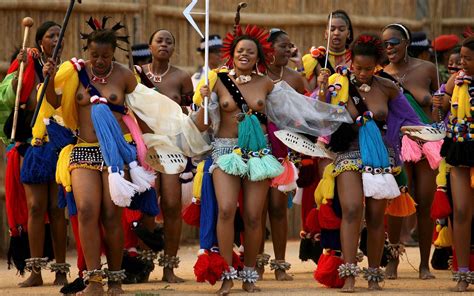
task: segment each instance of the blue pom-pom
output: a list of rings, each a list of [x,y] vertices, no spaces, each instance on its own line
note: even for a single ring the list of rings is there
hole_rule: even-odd
[[[50,182],[55,180],[56,165],[58,157],[57,152],[50,148],[49,142],[39,146],[34,146],[27,149],[24,159],[20,174],[21,182],[27,184],[41,184]]]
[[[58,185],[58,195],[57,204],[58,208],[64,209],[66,207],[67,203],[64,191],[64,188],[60,185]]]

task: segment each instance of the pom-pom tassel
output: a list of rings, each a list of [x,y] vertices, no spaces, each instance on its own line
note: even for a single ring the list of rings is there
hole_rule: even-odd
[[[408,190],[406,187],[402,187],[400,196],[392,200],[388,206],[385,213],[388,215],[396,217],[406,217],[411,215],[416,212],[416,204],[411,196],[408,192]]]
[[[315,280],[324,285],[331,288],[341,288],[344,284],[345,281],[339,277],[338,270],[337,270],[340,265],[345,263],[344,262],[341,257],[335,255],[335,251],[325,251],[320,257],[318,261],[317,267],[313,275]]]
[[[403,161],[410,162],[417,162],[421,159],[422,155],[422,151],[420,148],[419,144],[414,141],[407,136],[408,135],[404,135],[402,138],[401,157]]]
[[[182,217],[185,223],[192,226],[199,227],[200,223],[200,201],[195,198],[193,198],[191,203],[186,207],[185,208],[182,213]]]
[[[130,170],[130,174],[132,182],[138,187],[137,192],[141,193],[144,192],[152,187],[155,181],[156,176],[153,172],[145,170],[141,165],[140,167],[136,161],[132,161],[129,165]]]
[[[447,226],[437,225],[436,228],[437,233],[438,231],[438,236],[436,240],[435,240],[433,244],[438,247],[448,247],[452,245],[452,236],[450,228]]]
[[[286,158],[282,161],[283,171],[281,174],[271,180],[271,187],[277,187],[281,185],[286,185],[292,183],[295,178],[294,177],[295,170],[293,169],[294,165],[288,158]]]
[[[435,193],[433,203],[432,201],[431,211],[430,215],[432,219],[442,219],[447,217],[452,213],[452,209],[449,200],[446,190],[446,188],[442,186],[438,186],[438,187]]]
[[[261,158],[258,156],[249,156],[249,160],[247,161],[248,169],[248,175],[250,180],[253,181],[260,181],[264,180],[268,178],[268,173],[265,165]]]
[[[130,182],[125,179],[123,171],[120,171],[118,167],[108,167],[109,176],[108,176],[110,195],[111,193],[111,198],[115,205],[122,207],[128,207],[132,201],[132,197],[138,190],[138,186]]]
[[[401,193],[398,185],[393,174],[389,173],[384,173],[382,175],[386,185],[384,188],[386,189],[387,194],[384,196],[380,195],[380,199],[392,199],[398,197]],[[378,196],[374,196],[375,199]]]
[[[218,158],[216,162],[217,162],[218,167],[226,173],[231,175],[243,177],[248,173],[248,168],[247,164],[243,161],[242,156],[241,150],[238,148],[231,153],[223,155]]]
[[[441,140],[442,141],[431,142],[427,142],[423,144],[422,149],[423,153],[428,161],[431,168],[432,169],[434,170],[438,168],[442,158],[440,155],[440,152],[443,141]]]

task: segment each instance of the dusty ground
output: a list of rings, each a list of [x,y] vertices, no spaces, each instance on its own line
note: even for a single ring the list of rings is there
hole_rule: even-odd
[[[418,248],[407,248],[407,254],[409,261],[404,257],[399,270],[399,279],[384,282],[384,291],[368,293],[366,289],[367,284],[363,279],[358,280],[356,286],[359,295],[364,294],[376,295],[380,294],[389,295],[411,294],[438,295],[447,294],[454,283],[450,279],[450,271],[433,271],[438,279],[427,281],[418,280],[418,274],[410,265],[417,267],[419,263]],[[145,296],[158,295],[208,295],[214,293],[218,288],[219,283],[214,286],[204,283],[195,283],[192,267],[196,259],[197,246],[185,246],[180,250],[181,264],[177,274],[187,279],[185,283],[177,284],[169,284],[161,282],[161,270],[157,267],[150,277],[150,282],[146,284],[128,285],[123,287],[129,295]],[[298,250],[299,242],[293,241],[288,243],[287,259],[292,265],[290,272],[294,277],[294,282],[278,282],[274,280],[272,273],[268,270],[263,280],[257,284],[263,289],[258,295],[299,295],[334,294],[339,290],[324,288],[313,280],[314,262],[301,262],[298,258]],[[8,270],[6,260],[0,260],[0,295],[59,295],[59,288],[51,285],[54,276],[49,272],[44,272],[45,285],[41,287],[29,288],[18,288],[16,284],[23,279],[17,276],[14,270]],[[232,291],[233,295],[249,295],[241,292],[240,283],[237,282]],[[69,253],[68,260],[73,266],[75,262],[74,253]],[[74,280],[77,270],[73,267],[70,280]],[[266,249],[269,254],[273,254],[271,245],[267,244]],[[366,266],[366,259],[360,266]]]

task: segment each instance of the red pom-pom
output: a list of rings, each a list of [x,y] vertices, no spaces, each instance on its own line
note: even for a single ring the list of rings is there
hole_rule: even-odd
[[[194,203],[189,204],[183,211],[182,213],[182,217],[185,223],[192,226],[199,227],[200,225],[200,205],[193,202]]]
[[[340,257],[336,256],[334,251],[332,251],[328,254],[322,254],[318,261],[317,267],[313,275],[315,280],[324,285],[331,288],[341,288],[344,284],[344,279],[339,278],[337,269],[340,265],[344,263],[344,262]]]
[[[321,204],[319,211],[319,224],[322,229],[329,229],[333,230],[335,229],[339,229],[341,224],[341,219],[335,214],[333,209],[332,206],[332,201],[328,201],[328,203],[326,204]]]
[[[317,233],[321,232],[321,228],[319,222],[318,212],[317,208],[313,208],[308,214],[305,220],[304,230],[305,228],[307,231],[313,235]]]
[[[208,251],[205,251],[205,252],[199,255],[197,260],[194,266],[194,273],[196,277],[196,281],[199,282],[204,282],[208,279],[209,275],[209,266],[210,262],[209,258]]]
[[[204,282],[206,281],[213,285],[220,279],[224,271],[229,271],[229,266],[223,257],[217,252],[206,250],[201,254],[199,255],[197,260],[194,266],[194,273],[196,277],[196,282]]]
[[[440,219],[448,217],[452,212],[452,209],[448,199],[448,197],[445,189],[441,187],[438,187],[437,191],[435,193],[434,199],[432,203],[431,209],[431,213],[430,215],[432,219]]]

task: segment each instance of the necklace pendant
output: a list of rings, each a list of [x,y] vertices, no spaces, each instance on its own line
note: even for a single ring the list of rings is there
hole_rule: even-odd
[[[102,78],[95,76],[92,77],[92,82],[95,82],[101,84],[107,84],[107,80],[106,78]]]
[[[359,88],[359,90],[363,91],[361,92],[366,92],[366,93],[370,91],[371,89],[371,87],[370,86],[366,84],[362,84]]]
[[[159,83],[163,82],[162,81],[162,76],[155,76],[154,78],[154,82]]]

